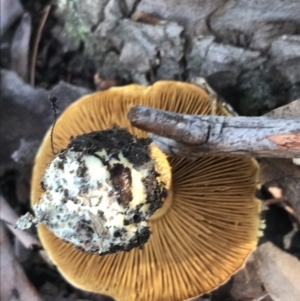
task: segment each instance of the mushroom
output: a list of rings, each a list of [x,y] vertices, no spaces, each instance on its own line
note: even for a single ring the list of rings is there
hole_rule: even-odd
[[[254,197],[258,181],[258,163],[253,159],[240,157],[205,157],[192,161],[187,158],[169,157],[168,161],[172,169],[172,181],[167,198],[162,207],[151,216],[149,223],[152,234],[148,242],[141,249],[135,248],[130,251],[102,256],[83,252],[54,235],[45,225],[38,225],[38,233],[44,247],[62,275],[72,284],[81,289],[111,296],[118,301],[155,301],[184,300],[201,295],[214,289],[226,281],[243,266],[247,258],[256,247],[260,231],[260,202]],[[147,133],[133,127],[127,118],[127,113],[132,106],[140,105],[187,114],[210,114],[211,107],[208,95],[200,88],[188,83],[169,81],[160,81],[148,87],[133,84],[125,87],[115,87],[83,97],[69,106],[58,119],[53,134],[54,147],[56,151],[66,148],[71,137],[117,126],[125,128],[138,137],[147,137]],[[53,159],[50,135],[50,129],[44,139],[35,158],[32,180],[31,200],[33,206],[39,202],[43,192],[40,182],[48,163]],[[230,115],[225,109],[218,106],[217,115]]]
[[[154,145],[150,145],[151,141],[149,138],[135,138],[125,129],[115,127],[110,129],[88,133],[72,138],[67,148],[60,151],[48,165],[42,178],[41,185],[44,191],[39,202],[33,205],[34,216],[28,213],[21,217],[15,225],[20,229],[26,229],[33,223],[38,224],[42,223],[58,237],[63,240],[72,244],[82,251],[100,255],[116,253],[122,251],[129,251],[133,248],[143,246],[148,240],[151,234],[148,224],[148,220],[163,204],[166,198],[171,181],[171,170],[166,156]]]

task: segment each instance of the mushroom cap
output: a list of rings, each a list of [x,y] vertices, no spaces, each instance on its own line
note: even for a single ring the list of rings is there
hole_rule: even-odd
[[[258,165],[254,159],[239,157],[217,157],[203,157],[193,161],[186,158],[168,158],[172,168],[172,204],[165,214],[149,222],[152,233],[149,241],[143,248],[111,255],[102,256],[87,254],[75,249],[73,245],[66,243],[58,238],[43,225],[38,225],[38,234],[45,249],[63,276],[76,287],[85,290],[109,295],[119,301],[168,301],[184,300],[209,292],[223,283],[234,273],[242,267],[247,258],[256,247],[259,235],[260,219],[260,202],[254,197],[258,179]],[[57,121],[54,131],[54,149],[58,150],[67,146],[71,136],[109,128],[116,125],[126,128],[133,134],[145,138],[147,133],[133,127],[127,118],[127,113],[132,106],[140,105],[187,114],[210,114],[211,107],[208,95],[202,89],[191,84],[171,81],[162,81],[148,87],[133,85],[112,88],[103,92],[99,92],[83,97],[68,107]],[[40,180],[47,164],[53,159],[49,130],[44,139],[37,154],[33,171],[31,198],[33,204],[38,202],[43,192],[40,186]],[[217,115],[229,115],[222,107],[218,107]]]

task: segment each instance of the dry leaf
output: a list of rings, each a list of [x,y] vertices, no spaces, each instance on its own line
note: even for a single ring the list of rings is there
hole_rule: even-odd
[[[298,99],[284,106],[283,106],[271,111],[264,115],[265,116],[277,118],[283,118],[300,117],[300,99]]]
[[[16,20],[21,16],[24,11],[24,9],[21,3],[23,1],[15,0],[1,0],[0,5],[1,3],[0,10],[0,32],[1,38],[5,33]]]
[[[264,299],[266,292],[263,287],[262,282],[258,274],[255,263],[253,259],[253,254],[252,254],[243,268],[234,275],[231,278],[229,282],[222,286],[217,290],[212,293],[212,300],[239,300],[248,301],[259,300],[260,298]]]
[[[24,301],[28,300],[33,301],[41,301],[39,294],[28,280],[21,267],[14,256],[10,244],[5,228],[2,222],[0,220],[0,260],[0,277],[1,281],[0,290],[1,301],[5,301],[16,300]]]
[[[298,259],[274,246],[271,242],[267,242],[258,247],[254,254],[255,261],[257,266],[258,272],[266,289],[273,301],[300,301],[300,263]]]
[[[30,14],[27,11],[23,16],[19,25],[14,35],[11,48],[11,66],[12,70],[16,72],[20,78],[27,82],[28,78],[28,71],[29,57],[30,43],[32,27],[32,22]]]

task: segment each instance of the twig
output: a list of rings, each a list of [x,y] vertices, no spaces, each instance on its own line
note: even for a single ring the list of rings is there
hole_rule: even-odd
[[[280,198],[272,198],[265,201],[264,204],[265,206],[276,205],[277,205],[282,208],[288,213],[292,216],[294,217],[294,218],[300,226],[300,216],[288,203],[287,199],[284,197]]]
[[[293,216],[296,221],[297,221],[298,225],[300,225],[300,216],[290,205],[285,202],[282,202],[281,204],[283,208],[284,209],[292,216]]]
[[[56,124],[57,118],[57,112],[58,106],[56,105],[57,99],[55,96],[49,96],[49,100],[51,104],[52,109],[54,117],[54,121],[51,130],[50,138],[51,140],[51,146],[53,155],[55,155],[53,140],[54,128]]]
[[[268,294],[264,294],[264,295],[254,299],[251,301],[261,301],[265,299],[269,294],[267,293]]]
[[[46,8],[45,10],[38,29],[36,38],[34,42],[33,52],[31,62],[30,82],[30,83],[33,87],[34,86],[35,78],[35,70],[36,62],[37,58],[38,48],[40,41],[42,33],[44,27],[49,14],[51,8],[51,4],[49,4]]]
[[[286,201],[286,198],[282,197],[283,198],[273,198],[267,199],[264,203],[265,206],[268,206],[281,203]]]
[[[263,203],[267,206],[269,206],[275,204],[281,207],[282,208],[292,216],[294,217],[294,218],[300,226],[300,216],[290,205],[287,198],[283,194],[283,190],[280,188],[272,185],[273,186],[268,187],[268,191],[272,194],[273,198],[268,199]]]
[[[141,106],[131,108],[128,114],[128,118],[134,126],[154,134],[151,137],[158,146],[167,154],[196,158],[205,155],[245,155],[257,157],[278,157],[289,158],[300,157],[300,118],[288,118],[284,119],[265,117],[238,117],[206,116],[186,115],[149,108]]]
[[[18,218],[18,217],[11,207],[8,204],[5,199],[1,194],[0,197],[0,219],[5,223],[7,227],[20,241],[26,248],[33,248],[33,246],[40,247],[41,247],[41,245],[39,241],[32,235],[28,232],[19,230],[14,227],[15,224]]]

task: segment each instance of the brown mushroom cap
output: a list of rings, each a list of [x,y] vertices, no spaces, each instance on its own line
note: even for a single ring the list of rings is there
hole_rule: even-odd
[[[123,252],[112,255],[101,256],[85,254],[59,239],[43,225],[38,226],[39,237],[52,260],[66,279],[75,286],[82,289],[112,296],[117,300],[127,301],[182,300],[197,296],[210,291],[226,281],[230,276],[242,267],[249,254],[255,249],[259,234],[260,218],[259,220],[260,203],[254,196],[258,179],[258,166],[255,160],[241,157],[204,157],[192,162],[187,159],[169,158],[172,169],[173,188],[172,204],[165,213],[150,221],[152,235],[143,250],[135,249],[127,253]],[[191,84],[168,81],[161,81],[149,87],[133,85],[111,89],[85,96],[68,107],[58,120],[54,130],[54,149],[58,150],[67,146],[71,137],[97,130],[102,130],[116,125],[127,128],[131,133],[140,137],[148,134],[132,126],[127,118],[127,111],[134,105],[142,105],[187,114],[210,114],[210,104],[208,95],[201,89]],[[50,141],[50,131],[48,131],[36,157],[33,171],[31,200],[33,205],[38,202],[43,191],[40,186],[40,180],[47,164],[53,157]],[[224,115],[228,113],[219,106],[218,115]]]

